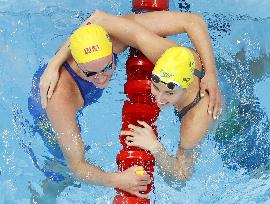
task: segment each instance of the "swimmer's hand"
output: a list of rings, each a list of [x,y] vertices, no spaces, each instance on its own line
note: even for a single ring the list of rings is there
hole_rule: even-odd
[[[217,119],[219,115],[221,112],[221,99],[222,101],[221,95],[221,91],[217,81],[216,74],[214,73],[208,73],[206,72],[200,83],[200,93],[201,97],[202,97],[206,95],[206,90],[209,94],[209,99],[210,99],[208,107],[208,114],[211,115],[212,115],[213,119]]]
[[[139,147],[146,150],[153,151],[160,144],[151,126],[149,126],[146,122],[142,121],[136,121],[143,127],[133,125],[131,124],[128,125],[129,131],[121,131],[120,135],[127,135],[126,139],[125,141],[128,146],[134,146]]]
[[[41,103],[43,108],[46,109],[48,101],[52,96],[55,88],[59,79],[59,70],[60,66],[52,61],[50,61],[47,66],[45,70],[40,79],[40,81],[39,88],[40,86]]]
[[[147,189],[147,185],[151,183],[151,179],[149,175],[147,174],[139,174],[135,171],[140,172],[144,170],[143,167],[139,166],[133,166],[129,168],[122,172],[119,172],[115,174],[114,183],[115,181],[115,187],[120,189],[137,196],[138,197],[142,198],[146,198],[149,196],[148,195],[140,193],[140,191],[146,191]]]

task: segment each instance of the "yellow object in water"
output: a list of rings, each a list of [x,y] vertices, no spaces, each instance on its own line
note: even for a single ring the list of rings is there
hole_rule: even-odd
[[[145,173],[145,171],[143,170],[137,170],[135,173],[138,175],[144,175]]]
[[[112,54],[112,44],[109,39],[109,37],[107,33],[104,28],[98,25],[92,24],[88,25],[86,25],[79,28],[70,36],[70,47],[71,53],[73,57],[77,63],[84,63],[104,57],[105,57]]]
[[[186,88],[192,83],[193,79],[195,66],[195,62],[194,57],[192,53],[188,48],[182,47],[178,46],[180,47],[173,47],[166,50],[159,59],[156,64],[152,73],[160,77],[161,81],[167,84],[167,83],[171,82],[175,82],[183,88]]]

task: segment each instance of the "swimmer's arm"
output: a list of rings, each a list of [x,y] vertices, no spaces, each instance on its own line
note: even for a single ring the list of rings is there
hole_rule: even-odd
[[[41,103],[43,108],[46,109],[49,100],[52,96],[59,79],[59,71],[62,66],[62,65],[70,56],[69,44],[69,40],[67,40],[67,41],[63,43],[59,49],[51,59],[48,63],[48,64],[45,70],[40,79],[40,85],[39,83],[40,91]]]
[[[151,179],[148,174],[142,175],[138,175],[134,172],[143,170],[143,167],[135,166],[129,168],[122,172],[106,172],[90,163],[85,160],[83,139],[81,137],[76,118],[76,111],[82,106],[81,101],[75,96],[77,92],[67,85],[70,85],[67,80],[62,80],[60,79],[55,92],[48,104],[47,113],[51,123],[58,136],[58,141],[68,164],[75,177],[87,183],[111,187],[118,188],[135,195],[139,197],[146,197],[146,195],[141,194],[140,191],[145,191]],[[65,76],[62,73],[60,77]]]
[[[141,51],[151,62],[155,63],[162,54],[169,48],[174,46],[178,46],[176,43],[162,37],[161,37],[154,33],[148,30],[144,27],[137,23],[131,20],[117,16],[112,15],[101,11],[97,10],[89,19],[91,23],[98,24],[104,27],[110,35],[115,36],[122,42],[127,45],[131,46]]]
[[[67,41],[64,42],[59,48],[55,54],[51,59],[49,62],[49,66],[51,63],[52,69],[54,69],[58,71],[63,63],[71,56],[70,50],[69,45],[70,47],[70,43],[68,39]]]
[[[197,146],[191,149],[185,149],[181,147],[179,148],[177,152],[176,157],[169,155],[164,147],[160,142],[159,145],[154,148],[156,149],[151,150],[151,152],[154,156],[158,165],[165,174],[175,179],[179,180],[183,180],[185,181],[190,179],[192,175],[193,171],[193,168],[197,158],[199,155],[200,148]]]
[[[157,163],[165,174],[173,178],[180,180],[189,180],[192,176],[195,163],[200,153],[200,146],[199,144],[201,140],[201,137],[200,139],[196,139],[190,142],[182,141],[182,138],[181,140],[181,144],[180,144],[175,157],[171,155],[169,155],[164,147],[161,143],[158,143],[154,148],[150,150],[151,152],[154,156],[157,162]],[[188,145],[185,144],[188,143]]]
[[[123,15],[123,18],[127,18],[136,22],[143,26],[147,29],[156,34],[164,37],[177,34],[183,33],[187,33],[189,37],[194,45],[201,59],[205,69],[207,73],[212,73],[216,76],[216,68],[211,41],[209,34],[207,25],[202,16],[197,14],[185,12],[156,11],[140,14]]]
[[[74,104],[79,103],[68,95],[60,94],[58,90],[56,90],[51,100],[49,101],[47,109],[47,113],[51,123],[58,136],[58,141],[64,154],[66,160],[71,170],[75,177],[87,183],[96,184],[96,185],[113,186],[112,181],[112,175],[95,166],[88,163],[85,159],[84,150],[84,145],[80,133],[76,120],[76,112],[78,107]]]
[[[175,158],[167,154],[165,149],[159,142],[156,146],[151,152],[155,157],[160,167],[169,175],[176,178],[181,179],[187,180],[192,176],[194,165],[198,156],[200,152],[200,144],[203,138],[207,132],[213,121],[213,118],[207,114],[206,110],[209,99],[208,97],[204,97],[199,104],[189,111],[182,120],[180,128],[181,144],[180,144]]]

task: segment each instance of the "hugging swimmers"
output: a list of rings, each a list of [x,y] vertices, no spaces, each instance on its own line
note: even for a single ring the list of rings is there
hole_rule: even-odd
[[[190,176],[195,157],[194,150],[210,126],[213,118],[217,117],[220,107],[220,93],[216,78],[215,63],[206,25],[201,17],[190,13],[168,12],[154,12],[142,14],[115,16],[97,10],[92,16],[87,19],[83,26],[73,33],[70,40],[66,42],[49,63],[43,75],[39,74],[35,79],[41,78],[40,90],[41,94],[41,101],[38,94],[39,90],[35,85],[32,94],[32,100],[44,113],[38,115],[36,122],[37,126],[42,121],[52,125],[53,129],[47,137],[58,143],[69,167],[75,177],[88,183],[107,186],[116,187],[141,197],[146,196],[138,193],[145,190],[150,180],[149,175],[136,175],[135,170],[142,170],[142,167],[132,167],[123,172],[108,173],[86,161],[84,157],[84,146],[80,133],[80,129],[76,117],[78,110],[97,101],[102,94],[102,90],[107,86],[115,68],[116,55],[131,46],[140,50],[156,65],[153,71],[152,84],[152,92],[160,109],[169,105],[175,105],[176,111],[182,117],[182,124],[180,128],[181,143],[176,158],[169,156],[164,148],[154,137],[152,129],[144,122],[140,120],[141,127],[130,124],[131,131],[127,131],[120,133],[128,136],[127,144],[141,147],[151,151],[156,158],[157,162],[169,175],[182,179],[186,179]],[[194,44],[200,56],[205,68],[205,73],[203,73],[199,57],[193,50],[182,47],[162,37],[187,32]],[[200,85],[204,87],[201,93],[205,93],[203,98],[199,97]],[[211,105],[209,105],[209,96],[205,89],[212,95]],[[30,104],[30,111],[35,112],[34,107]],[[40,101],[47,110],[41,109]],[[141,134],[148,139],[141,139]]]

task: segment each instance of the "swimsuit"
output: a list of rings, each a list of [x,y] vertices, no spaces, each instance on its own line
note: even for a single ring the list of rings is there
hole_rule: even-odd
[[[187,112],[197,105],[201,99],[199,91],[198,93],[192,102],[180,110],[175,109],[175,113],[176,115],[179,119],[179,121],[181,121],[183,117],[187,114]],[[198,77],[200,79],[202,79],[203,78],[205,74],[204,70],[200,71],[198,69],[194,69],[194,75]]]
[[[68,63],[69,62],[66,62],[63,64],[65,68],[70,74],[75,81],[79,89],[81,94],[84,101],[84,107],[96,102],[101,97],[103,90],[103,89],[96,88],[96,87],[92,82],[85,80],[78,75],[77,74],[70,66]]]

